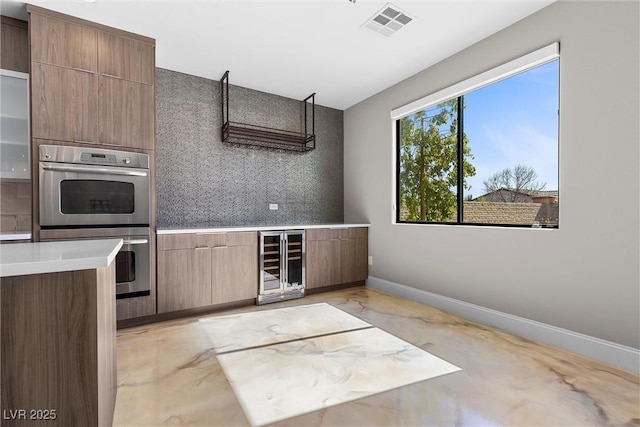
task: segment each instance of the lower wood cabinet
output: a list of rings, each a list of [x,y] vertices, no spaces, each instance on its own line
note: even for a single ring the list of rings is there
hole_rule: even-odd
[[[207,247],[203,248],[195,248],[158,251],[158,312],[162,313],[210,305],[212,292],[211,285],[212,270],[211,249]]]
[[[309,289],[352,283],[365,280],[368,275],[368,230],[365,226],[356,228],[322,229],[309,229],[306,233],[307,264],[306,269],[307,278],[306,285]]]
[[[238,233],[215,233],[158,235],[158,313],[168,312],[256,298],[258,289],[258,261],[257,232],[240,232]]]
[[[368,238],[347,238],[340,241],[341,267],[341,277],[342,283],[350,283],[358,281],[366,280],[368,273]]]
[[[195,233],[158,235],[158,267],[157,290],[158,313],[162,313],[257,298],[258,289],[258,232],[231,232],[227,233]],[[310,289],[327,287],[363,281],[368,277],[368,230],[365,226],[356,228],[316,229],[306,229],[306,286]]]
[[[258,252],[257,245],[245,245],[243,246],[235,246],[215,247],[211,249],[212,253],[212,303],[217,304],[256,298],[258,290]]]
[[[326,240],[307,240],[306,245],[306,287],[310,289],[340,284],[342,280],[341,243],[340,239],[328,239]]]

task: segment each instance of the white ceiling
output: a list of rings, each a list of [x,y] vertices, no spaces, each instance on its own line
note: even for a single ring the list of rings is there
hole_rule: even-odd
[[[546,6],[556,0],[457,0],[395,1],[391,2],[415,19],[389,39],[361,26],[388,2],[359,0],[354,4],[346,0],[246,1],[221,1],[97,0],[94,4],[81,1],[33,0],[33,4],[156,39],[156,63],[158,67],[218,80],[226,69],[230,70],[230,83],[301,100],[315,91],[317,104],[345,109],[418,72],[452,55]],[[24,1],[0,0],[1,14],[26,19]]]

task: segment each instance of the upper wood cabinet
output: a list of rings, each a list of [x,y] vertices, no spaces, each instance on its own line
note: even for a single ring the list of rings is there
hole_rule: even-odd
[[[154,58],[155,50],[153,45],[114,34],[102,31],[100,31],[98,37],[98,47],[99,69],[100,74],[110,77],[151,85],[154,84],[155,62]]]
[[[1,28],[0,43],[0,68],[25,73],[29,73],[29,53],[28,30],[28,26],[27,22],[3,16],[2,15],[0,27]]]
[[[33,138],[81,143],[89,143],[126,148],[153,150],[155,143],[155,41],[151,39],[51,11],[28,4],[27,9],[30,15],[31,65],[34,74],[31,94]]]
[[[97,39],[97,29],[38,14],[31,14],[30,22],[31,34],[31,60],[38,62],[86,71],[98,72]]]
[[[123,147],[140,148],[153,151],[154,131],[154,90],[153,86],[107,77],[100,75],[99,80],[99,108],[99,140],[101,144],[118,145]]]
[[[44,139],[77,142],[98,143],[97,134],[98,113],[97,104],[97,75],[85,72],[34,62],[32,66],[31,82],[32,92],[32,138],[37,139]]]

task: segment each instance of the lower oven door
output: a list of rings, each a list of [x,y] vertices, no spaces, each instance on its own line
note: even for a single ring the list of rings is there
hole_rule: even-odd
[[[150,295],[150,251],[149,236],[128,236],[123,238],[123,245],[117,255],[115,260],[116,266],[116,299]]]
[[[49,162],[39,162],[40,226],[49,227],[124,225],[148,225],[150,221],[149,201],[150,197],[150,178],[148,169],[85,165]]]
[[[133,227],[131,228],[55,229],[43,229],[40,233],[40,241],[62,241],[92,239],[110,239],[119,238],[123,240],[123,244],[115,259],[116,281],[116,299],[150,295],[151,283],[151,246],[150,242],[151,230],[147,227]]]

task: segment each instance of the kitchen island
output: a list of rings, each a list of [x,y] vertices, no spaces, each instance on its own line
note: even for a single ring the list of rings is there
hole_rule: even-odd
[[[116,394],[116,374],[115,258],[122,245],[121,239],[75,241],[35,243],[21,243],[0,246],[0,364],[1,416],[3,426],[16,426],[37,424],[67,426],[111,426]]]

